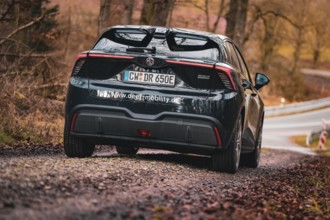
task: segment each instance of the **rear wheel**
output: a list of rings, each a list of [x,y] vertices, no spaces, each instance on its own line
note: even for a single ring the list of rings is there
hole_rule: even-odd
[[[222,171],[230,173],[236,173],[238,170],[240,158],[241,150],[241,141],[242,131],[241,118],[240,116],[235,127],[233,135],[227,148],[228,149],[222,150],[224,151],[215,152],[212,156],[212,163],[211,168],[216,171]]]
[[[140,147],[134,147],[120,146],[116,146],[116,150],[118,154],[130,155],[134,155],[138,152],[139,148]]]
[[[260,160],[261,147],[262,139],[262,127],[261,125],[260,130],[254,151],[250,153],[242,155],[242,159],[241,161],[244,166],[252,168],[257,168],[259,164]]]
[[[67,128],[65,128],[64,131],[64,148],[65,154],[69,157],[78,157],[80,158],[89,157],[92,155],[95,148],[95,145],[88,142],[88,140],[82,139],[78,137],[71,135],[70,134]]]

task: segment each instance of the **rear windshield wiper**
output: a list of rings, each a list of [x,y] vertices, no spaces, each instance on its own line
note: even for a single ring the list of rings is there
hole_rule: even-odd
[[[149,52],[153,54],[157,53],[156,52],[156,48],[154,47],[150,48],[144,47],[130,47],[132,48],[127,48],[126,51],[129,52],[137,52],[142,53]]]

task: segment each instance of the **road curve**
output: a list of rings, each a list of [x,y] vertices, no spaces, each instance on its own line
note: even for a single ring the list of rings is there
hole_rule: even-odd
[[[301,147],[291,142],[288,137],[296,135],[305,135],[309,134],[313,130],[317,130],[321,128],[322,124],[322,120],[325,119],[330,126],[330,108],[320,110],[292,115],[270,118],[265,118],[263,140],[263,147],[268,148],[283,149],[295,151],[307,154],[316,154],[309,149]]]

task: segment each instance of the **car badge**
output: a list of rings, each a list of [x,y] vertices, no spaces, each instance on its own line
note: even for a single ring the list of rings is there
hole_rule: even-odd
[[[146,64],[149,66],[153,66],[154,64],[154,59],[151,57],[147,57],[146,60]]]

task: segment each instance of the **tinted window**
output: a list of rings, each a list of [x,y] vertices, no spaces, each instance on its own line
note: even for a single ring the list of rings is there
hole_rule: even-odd
[[[243,75],[245,79],[247,79],[251,81],[250,77],[249,76],[249,72],[247,68],[243,58],[240,53],[238,49],[235,46],[234,50],[235,49],[238,59],[239,62],[241,67],[242,72],[242,76]]]
[[[226,42],[225,45],[227,52],[228,58],[227,58],[229,63],[235,68],[241,71],[241,69],[235,52],[234,48],[232,44],[228,42]]]

